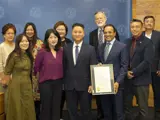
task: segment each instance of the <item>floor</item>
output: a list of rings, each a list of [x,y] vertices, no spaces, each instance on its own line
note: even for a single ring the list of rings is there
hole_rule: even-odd
[[[154,112],[153,108],[151,106],[149,109],[149,115],[147,120],[154,120],[153,116]],[[69,117],[68,113],[65,109],[64,111],[64,115],[63,113],[64,116],[63,119],[66,120],[70,120]],[[96,114],[97,116],[96,110],[92,110],[92,120],[96,120]],[[137,111],[137,109],[138,108],[134,107],[134,113],[132,114],[136,115]],[[80,117],[79,120],[81,120]]]

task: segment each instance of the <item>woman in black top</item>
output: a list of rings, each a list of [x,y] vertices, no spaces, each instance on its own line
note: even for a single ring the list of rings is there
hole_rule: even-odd
[[[66,24],[62,21],[58,21],[54,26],[53,28],[56,30],[58,30],[56,31],[60,34],[61,40],[61,46],[63,47],[68,44],[73,42],[69,39],[67,38],[66,37],[66,36],[68,32],[68,28]],[[63,120],[62,117],[64,116],[62,114],[65,101],[66,100],[65,93],[64,89],[63,88],[61,101],[60,110],[60,117],[61,119],[59,120]]]

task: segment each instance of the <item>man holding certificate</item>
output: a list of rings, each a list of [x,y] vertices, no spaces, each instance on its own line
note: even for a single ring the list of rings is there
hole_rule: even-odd
[[[122,42],[117,41],[115,37],[117,33],[116,32],[115,28],[112,24],[108,24],[104,26],[104,33],[105,43],[103,43],[99,50],[99,55],[100,57],[99,62],[103,64],[113,64],[114,79],[115,81],[114,86],[115,94],[106,95],[102,95],[100,96],[101,98],[102,106],[104,114],[104,120],[124,120],[123,105],[123,87],[124,79],[126,75],[128,66],[128,55],[127,53],[125,44],[121,43]]]

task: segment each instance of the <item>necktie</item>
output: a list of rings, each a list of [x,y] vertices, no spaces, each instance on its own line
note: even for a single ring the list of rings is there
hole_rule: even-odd
[[[78,47],[79,47],[77,44],[75,51],[75,55],[76,59],[75,63],[77,63],[77,62],[79,51]]]
[[[130,55],[132,58],[136,45],[136,39],[134,37],[132,40],[132,44],[131,48]]]
[[[107,42],[104,50],[104,60],[106,61],[109,54],[109,52],[110,42]]]
[[[99,44],[100,46],[103,42],[103,31],[104,30],[100,29],[99,36]]]

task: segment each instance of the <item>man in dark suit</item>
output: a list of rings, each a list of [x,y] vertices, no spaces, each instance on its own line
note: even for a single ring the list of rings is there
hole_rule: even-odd
[[[123,87],[124,79],[127,73],[128,67],[128,55],[127,53],[125,44],[122,43],[116,40],[115,35],[116,37],[116,32],[115,28],[112,24],[108,24],[104,26],[104,33],[105,43],[100,47],[99,52],[100,59],[99,62],[103,64],[113,64],[114,79],[115,81],[114,86],[116,95],[101,95],[100,97],[103,110],[104,114],[104,120],[124,120],[124,113],[123,108],[124,110],[123,103]]]
[[[95,47],[96,53],[98,53],[98,47],[104,43],[104,37],[103,28],[106,23],[107,19],[107,18],[104,12],[103,11],[99,11],[94,14],[95,18],[95,22],[98,28],[92,31],[89,35],[89,44]],[[101,120],[103,118],[103,114],[102,110],[101,101],[99,96],[96,96],[97,113],[97,120]]]
[[[134,119],[132,109],[132,103],[133,95],[135,95],[138,103],[139,112],[138,110],[138,116],[136,116],[135,120],[145,120],[147,119],[148,111],[148,103],[149,89],[149,85],[151,82],[151,64],[153,59],[154,53],[154,47],[152,41],[144,36],[142,33],[143,24],[141,20],[135,19],[133,19],[130,24],[131,34],[132,32],[132,38],[128,39],[127,42],[127,47],[130,54],[129,66],[127,75],[128,79],[125,82],[125,110],[126,120],[132,120]]]
[[[81,112],[82,116],[81,120],[90,120],[90,115],[89,117],[90,112],[90,108],[88,92],[91,92],[90,72],[90,65],[94,65],[97,64],[96,55],[94,47],[91,46],[84,43],[84,41],[83,41],[85,33],[84,32],[84,27],[83,25],[79,23],[75,23],[72,27],[72,37],[74,41],[74,43],[64,47],[64,82],[66,93],[66,98],[68,109],[71,119],[72,120],[76,120],[79,118],[77,117],[78,101],[80,104]]]
[[[155,47],[155,52],[154,59],[152,63],[151,69],[152,83],[154,95],[154,99],[155,115],[155,120],[160,120],[160,32],[159,32],[155,30],[154,31],[155,22],[155,18],[152,16],[145,16],[144,19],[144,27],[145,29],[144,34],[147,38],[151,39]]]
[[[103,44],[105,40],[104,39],[103,27],[106,25],[107,19],[107,18],[104,12],[103,11],[99,11],[94,14],[95,20],[95,22],[98,28],[90,32],[89,37],[89,44],[95,47],[96,53],[98,53],[98,48]],[[99,96],[96,96],[97,112],[97,120],[101,120],[103,118],[103,114],[101,105],[101,101]],[[115,29],[117,34],[116,35],[116,40],[120,41],[119,40],[119,36],[117,30]],[[96,57],[99,59],[99,56]]]

